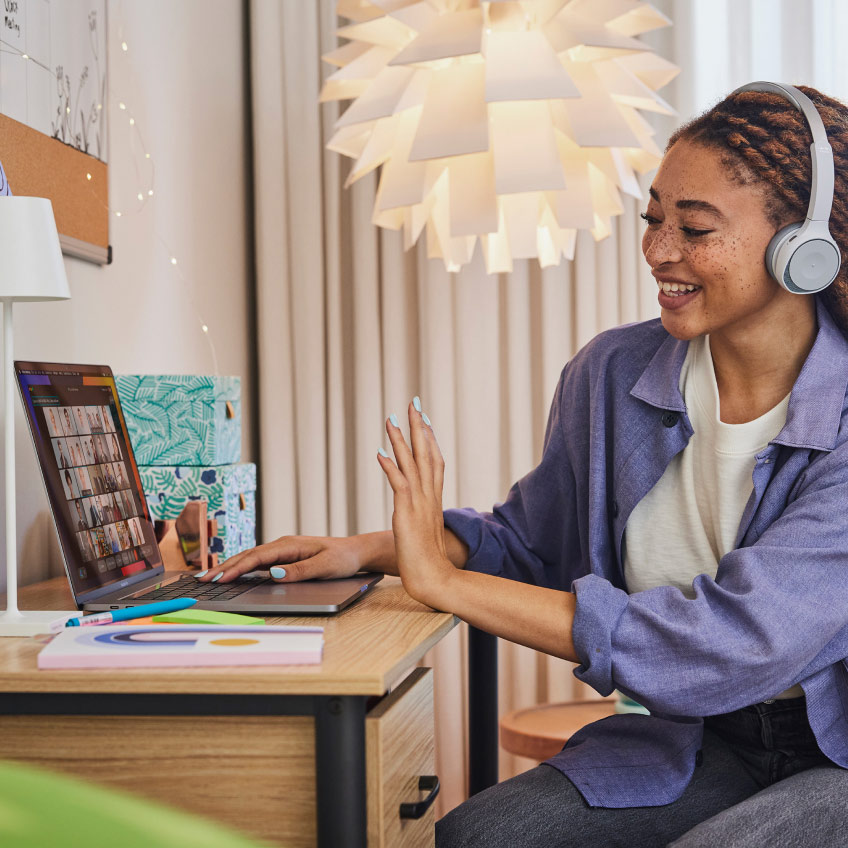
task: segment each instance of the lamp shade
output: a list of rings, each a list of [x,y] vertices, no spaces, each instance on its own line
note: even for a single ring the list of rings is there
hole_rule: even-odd
[[[511,271],[513,259],[536,257],[542,266],[557,264],[563,256],[572,259],[577,231],[585,228],[598,240],[611,233],[611,218],[622,213],[621,194],[642,197],[637,175],[656,167],[662,156],[642,111],[672,114],[673,110],[657,93],[679,70],[635,36],[671,23],[649,3],[630,0],[340,0],[337,13],[353,22],[337,31],[348,42],[323,58],[339,69],[326,80],[320,100],[353,100],[337,122],[327,148],[355,159],[347,184],[378,168],[381,172],[372,221],[380,226],[402,230],[407,249],[426,231],[428,256],[441,258],[450,271],[468,262],[479,238],[489,272]]]
[[[29,301],[61,300],[70,298],[70,294],[51,202],[44,198],[17,196],[0,196],[0,300]]]

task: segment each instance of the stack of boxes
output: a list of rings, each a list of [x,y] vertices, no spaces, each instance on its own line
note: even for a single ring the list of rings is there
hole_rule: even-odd
[[[119,397],[151,515],[156,520],[176,520],[188,501],[205,500],[208,506],[208,519],[216,521],[218,534],[209,539],[209,553],[217,553],[219,562],[255,545],[256,509],[256,465],[241,462],[241,414],[240,379],[236,377],[125,375],[115,377]]]

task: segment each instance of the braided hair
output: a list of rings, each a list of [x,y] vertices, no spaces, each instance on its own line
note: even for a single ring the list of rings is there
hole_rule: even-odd
[[[706,112],[677,129],[670,138],[666,150],[681,140],[717,150],[732,179],[739,184],[748,185],[762,192],[768,219],[777,229],[805,218],[810,199],[812,135],[804,115],[782,96],[772,93],[746,91],[730,95]],[[834,194],[829,226],[831,234],[841,250],[842,262],[838,275],[832,284],[818,295],[843,333],[848,335],[848,107],[810,87],[798,86],[815,104],[822,119],[833,153],[835,176]]]

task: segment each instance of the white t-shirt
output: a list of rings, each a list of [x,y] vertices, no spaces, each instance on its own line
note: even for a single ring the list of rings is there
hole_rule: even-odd
[[[742,515],[753,488],[752,476],[757,456],[785,425],[789,396],[759,418],[742,424],[728,424],[721,421],[719,395],[707,336],[691,340],[681,373],[680,388],[694,432],[685,449],[673,459],[655,486],[636,506],[627,521],[624,572],[628,592],[632,593],[659,586],[675,586],[688,598],[694,598],[693,580],[700,573],[715,577],[721,557],[736,547],[736,539]],[[804,694],[799,685],[774,697],[796,697]]]

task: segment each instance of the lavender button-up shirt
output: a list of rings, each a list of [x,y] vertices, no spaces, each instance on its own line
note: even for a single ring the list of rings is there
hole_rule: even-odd
[[[568,776],[590,805],[608,807],[654,806],[678,799],[690,780],[702,739],[702,716],[727,712],[767,699],[799,682],[805,691],[809,721],[823,752],[836,764],[848,768],[848,470],[848,343],[820,303],[817,337],[792,390],[784,429],[756,458],[751,495],[741,520],[735,548],[721,558],[715,578],[702,574],[694,579],[695,598],[687,599],[676,587],[658,587],[628,595],[623,574],[625,527],[630,514],[693,435],[678,381],[688,344],[670,336],[657,319],[601,333],[565,366],[554,397],[541,464],[513,486],[505,502],[484,515],[470,510],[446,510],[444,523],[470,546],[467,568],[578,595],[572,632],[579,661],[575,675],[605,696],[617,688],[650,709],[651,715],[615,715],[581,729],[549,763]],[[657,515],[656,521],[673,521],[675,516]]]

